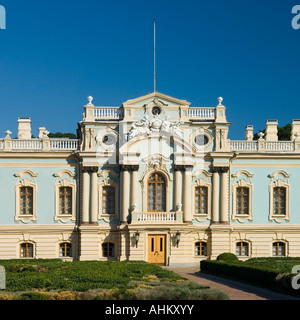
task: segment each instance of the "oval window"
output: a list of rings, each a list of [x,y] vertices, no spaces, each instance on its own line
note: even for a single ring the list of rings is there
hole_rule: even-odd
[[[115,144],[116,140],[115,136],[111,134],[108,134],[104,136],[102,140],[103,143],[107,145],[111,145]]]
[[[155,115],[159,115],[161,113],[161,109],[160,108],[156,106],[156,108],[155,106],[152,110],[152,114]]]
[[[196,136],[195,139],[195,143],[199,146],[204,146],[208,144],[209,140],[209,138],[204,134],[200,134]]]

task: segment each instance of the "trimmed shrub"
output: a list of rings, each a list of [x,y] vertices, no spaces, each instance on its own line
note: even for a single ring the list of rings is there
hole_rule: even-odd
[[[224,253],[220,254],[217,258],[217,260],[222,261],[238,261],[238,257],[235,254],[231,253]]]
[[[240,281],[246,282],[251,284],[265,287],[272,290],[278,291],[282,293],[290,294],[298,296],[300,295],[300,290],[296,290],[292,289],[291,285],[291,281],[294,276],[289,273],[283,273],[281,269],[276,266],[270,259],[268,263],[262,260],[260,265],[257,261],[253,260],[248,263],[248,261],[244,262],[238,261],[219,261],[202,260],[200,264],[201,271],[216,274],[230,278],[235,280]]]

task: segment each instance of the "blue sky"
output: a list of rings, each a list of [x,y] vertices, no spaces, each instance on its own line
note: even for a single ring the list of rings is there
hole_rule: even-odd
[[[244,139],[244,129],[246,125],[254,125],[254,130],[264,129],[266,120],[276,118],[281,126],[290,123],[292,119],[300,119],[299,78],[300,72],[300,30],[294,30],[291,25],[293,5],[300,4],[300,0],[262,0],[258,1],[238,0],[187,0],[183,1],[99,0],[72,1],[68,0],[0,0],[0,4],[6,7],[7,30],[0,30],[0,102],[2,118],[0,125],[0,137],[8,129],[13,132],[12,137],[17,136],[17,117],[31,117],[33,134],[38,135],[38,126],[45,126],[49,132],[75,132],[78,122],[82,120],[83,106],[87,101],[86,96],[93,95],[95,105],[106,105],[119,106],[125,101],[153,91],[153,19],[156,19],[157,73],[157,91],[191,102],[193,106],[216,106],[218,96],[223,96],[227,111],[227,120],[232,123],[229,139]]]

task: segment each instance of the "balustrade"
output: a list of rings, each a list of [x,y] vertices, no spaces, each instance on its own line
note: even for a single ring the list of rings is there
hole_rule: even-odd
[[[182,213],[174,212],[154,212],[140,213],[132,212],[132,223],[158,223],[156,224],[163,223],[181,223],[182,221]]]
[[[122,109],[119,107],[95,107],[94,112],[94,116],[96,120],[112,120],[116,119],[117,120],[121,119],[123,115],[122,113]]]
[[[215,108],[199,108],[191,107],[193,108],[189,108],[188,113],[190,121],[191,120],[215,120]]]
[[[231,151],[265,151],[269,152],[271,151],[286,152],[295,151],[294,142],[292,141],[267,141],[264,140],[260,141],[230,141],[230,147]]]

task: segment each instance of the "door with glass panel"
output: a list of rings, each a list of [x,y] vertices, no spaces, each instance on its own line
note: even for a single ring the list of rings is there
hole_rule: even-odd
[[[165,265],[166,263],[166,249],[165,251],[166,243],[166,236],[164,235],[149,235],[148,238],[148,262],[152,264],[159,265]]]

